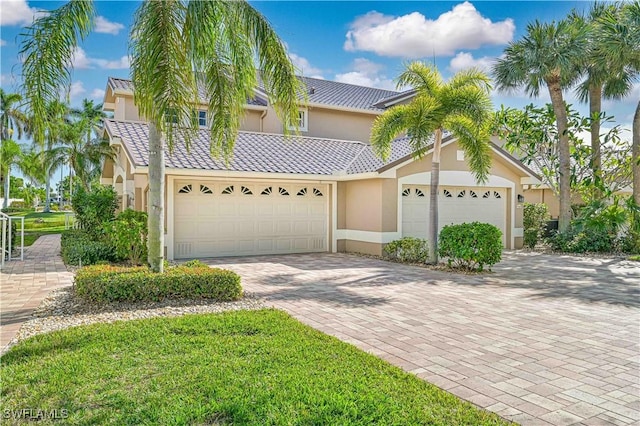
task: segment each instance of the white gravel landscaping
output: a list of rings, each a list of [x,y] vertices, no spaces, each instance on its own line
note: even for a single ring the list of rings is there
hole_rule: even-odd
[[[226,311],[245,310],[254,310],[266,307],[264,301],[245,291],[243,299],[233,302],[221,302],[205,299],[190,299],[166,300],[158,302],[116,303],[97,305],[89,303],[76,296],[73,286],[68,286],[52,291],[32,314],[31,318],[23,324],[17,334],[4,349],[5,351],[22,340],[37,335],[76,326],[98,323],[111,323],[117,321],[152,318],[157,317],[173,317],[189,314],[218,313]]]

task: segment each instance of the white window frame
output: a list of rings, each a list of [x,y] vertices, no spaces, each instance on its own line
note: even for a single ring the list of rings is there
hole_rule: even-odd
[[[292,131],[298,130],[303,132],[307,132],[308,130],[308,109],[306,108],[299,108],[300,118],[299,117],[298,127],[297,127],[293,125],[288,125],[287,128]]]
[[[208,123],[208,114],[206,110],[203,110],[199,109],[198,111],[197,109],[197,118],[199,127],[207,127]],[[204,124],[203,125],[201,120],[204,120]],[[204,117],[203,117],[200,115],[204,113]]]

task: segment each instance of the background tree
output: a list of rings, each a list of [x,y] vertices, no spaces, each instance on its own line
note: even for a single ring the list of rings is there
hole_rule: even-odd
[[[410,86],[416,90],[416,97],[408,104],[395,106],[381,114],[375,121],[371,133],[371,142],[377,155],[384,159],[389,157],[393,140],[405,132],[409,138],[413,151],[417,157],[422,157],[433,144],[430,190],[429,229],[428,243],[429,247],[429,263],[438,263],[438,197],[441,145],[444,131],[450,131],[466,154],[469,166],[478,182],[486,182],[491,164],[491,154],[488,127],[492,113],[492,106],[489,94],[491,88],[489,77],[476,70],[471,70],[459,72],[446,82],[435,67],[419,62],[413,62],[408,65],[397,81],[398,87]]]
[[[19,160],[21,153],[21,148],[13,139],[4,139],[0,147],[0,172],[4,178],[3,193],[3,208],[7,208],[11,190],[11,183],[10,181],[11,169]]]
[[[614,59],[612,70],[627,75],[630,81],[636,81],[640,72],[640,2],[636,1],[622,4],[619,14],[608,11],[599,19],[598,36],[602,43],[608,47],[608,51],[613,52],[611,58]],[[633,120],[632,131],[633,187],[633,197],[636,205],[640,207],[640,100],[638,100]]]
[[[70,110],[68,105],[58,100],[55,100],[46,105],[45,116],[45,136],[44,143],[39,147],[42,161],[45,187],[45,204],[43,212],[50,212],[51,190],[51,179],[55,171],[60,167],[64,165],[66,159],[64,150],[61,146],[68,124],[68,115]]]
[[[191,117],[193,105],[201,101],[208,102],[209,108],[212,154],[228,157],[232,151],[245,104],[257,83],[256,62],[261,72],[262,81],[280,118],[291,123],[297,122],[300,85],[284,46],[265,18],[246,2],[197,1],[168,0],[164,1],[144,1],[136,11],[130,37],[131,68],[135,100],[141,114],[149,122],[149,263],[154,271],[162,271],[164,244],[164,141],[170,151],[178,138],[183,136],[188,145],[198,126]],[[23,65],[23,89],[31,111],[37,117],[33,124],[35,140],[44,140],[46,123],[40,117],[44,112],[46,103],[58,98],[61,86],[68,87],[70,82],[70,63],[76,46],[91,30],[95,13],[93,1],[74,0],[38,19],[27,29],[21,52],[25,59]],[[198,99],[198,85],[205,89],[207,99]],[[167,123],[165,119],[169,114],[177,118],[177,124]]]
[[[576,66],[586,51],[587,39],[584,29],[573,25],[564,20],[557,23],[543,23],[536,21],[528,25],[526,34],[522,39],[512,43],[505,49],[504,56],[497,61],[493,68],[493,74],[499,90],[510,90],[523,87],[529,95],[539,96],[541,86],[547,86],[555,115],[558,133],[559,189],[560,212],[559,217],[559,230],[564,231],[568,229],[572,217],[571,206],[570,177],[571,177],[570,150],[566,110],[563,94],[563,90],[572,86],[577,80]]]
[[[6,92],[0,87],[0,136],[2,145],[0,163],[2,166],[2,171],[1,175],[4,182],[4,191],[3,208],[8,207],[8,201],[10,194],[10,186],[11,168],[19,156],[19,146],[16,150],[16,146],[12,139],[15,132],[18,139],[22,137],[23,131],[27,124],[27,117],[20,109],[22,98],[19,94]],[[6,140],[8,145],[4,147]]]
[[[598,183],[602,178],[602,159],[600,133],[601,125],[602,99],[621,99],[631,91],[633,81],[631,72],[620,60],[620,53],[616,45],[608,42],[605,38],[601,37],[603,30],[601,23],[605,16],[614,16],[617,21],[620,17],[621,9],[621,4],[601,3],[595,2],[587,14],[580,14],[574,11],[569,17],[571,24],[577,26],[580,31],[586,32],[588,40],[588,47],[577,66],[576,72],[582,73],[584,77],[575,90],[581,102],[588,102],[590,114],[591,163],[595,184],[595,194],[598,194]]]
[[[592,156],[591,147],[580,139],[579,135],[590,129],[591,121],[590,117],[583,117],[577,112],[567,106],[567,132],[570,143],[571,167],[571,183],[572,193],[580,193],[587,204],[595,198],[607,197],[631,184],[631,142],[620,138],[620,126],[615,126],[606,133],[602,139],[603,145],[608,148],[601,153],[602,177],[595,178],[590,162]],[[497,112],[494,132],[506,142],[504,147],[534,169],[540,173],[542,182],[548,186],[557,197],[559,193],[558,178],[559,174],[558,147],[558,136],[553,107],[550,103],[541,108],[531,104],[521,109],[503,108]],[[606,117],[604,123],[608,122]]]

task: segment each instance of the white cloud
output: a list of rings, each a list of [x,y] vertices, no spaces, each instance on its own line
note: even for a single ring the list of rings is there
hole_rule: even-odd
[[[493,65],[497,58],[486,56],[475,59],[472,54],[467,52],[459,52],[456,56],[451,59],[448,67],[452,72],[456,72],[474,67],[486,73],[490,73]]]
[[[115,22],[111,22],[102,16],[98,16],[95,20],[95,32],[116,35],[123,29],[126,27],[123,24]]]
[[[74,98],[86,92],[86,90],[84,87],[83,83],[81,81],[77,81],[72,83],[69,89],[69,96],[70,98]]]
[[[323,79],[322,70],[316,67],[312,66],[310,62],[305,58],[298,55],[294,53],[289,53],[290,60],[298,72],[303,75],[308,77],[317,78]]]
[[[363,58],[358,58],[353,61],[351,67],[352,71],[345,73],[335,75],[335,80],[339,82],[357,85],[391,90],[395,90],[395,83],[391,80],[381,73],[384,68],[383,64],[379,64]]]
[[[2,13],[0,13],[0,26],[24,25],[28,25],[32,23],[35,15],[39,13],[38,9],[29,7],[26,0],[2,0]]]
[[[17,79],[15,75],[11,73],[6,73],[8,74],[0,74],[0,85],[4,87],[11,86],[11,87],[15,87],[18,83]]]
[[[72,60],[72,64],[75,69],[86,69],[91,68],[91,62],[82,48],[77,47],[73,55]]]
[[[89,57],[83,49],[78,47],[73,56],[72,64],[75,69],[88,69],[92,68],[115,69],[128,69],[130,66],[130,60],[128,56],[123,56],[119,59],[113,60],[109,60]]]
[[[373,11],[357,18],[352,24],[346,35],[344,49],[348,51],[370,51],[382,56],[412,58],[453,55],[459,49],[475,49],[487,45],[502,45],[512,41],[515,30],[515,24],[511,18],[495,23],[481,15],[471,3],[465,2],[455,6],[452,10],[442,14],[434,21],[417,12],[397,17],[386,15]]]
[[[90,98],[97,99],[101,101],[104,97],[105,93],[105,90],[97,88],[93,90],[90,95]]]
[[[105,69],[128,69],[130,66],[130,58],[127,56],[123,56],[119,59],[115,60],[93,59],[92,60],[99,67]]]
[[[1,39],[0,40],[0,46],[6,46],[7,44],[7,42],[5,40]]]

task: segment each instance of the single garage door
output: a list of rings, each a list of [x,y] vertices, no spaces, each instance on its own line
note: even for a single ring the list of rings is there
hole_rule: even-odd
[[[502,188],[468,187],[459,187],[439,186],[439,231],[446,225],[477,221],[492,224],[499,228],[503,234],[503,243],[506,243],[506,190]],[[403,224],[402,235],[426,239],[428,234],[428,219],[430,187],[418,185],[404,185],[402,193],[402,218]]]
[[[328,251],[328,189],[326,185],[312,184],[289,184],[246,182],[228,183],[189,181],[177,181],[175,187],[174,237],[175,258],[298,253]]]

